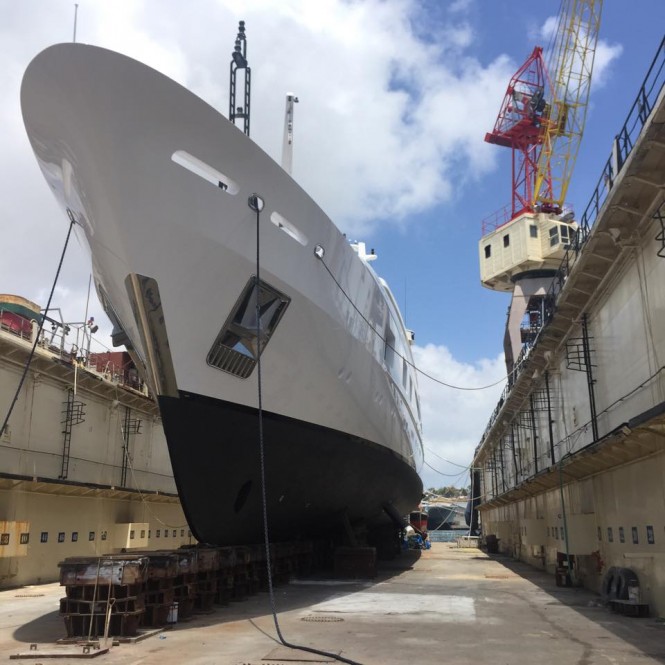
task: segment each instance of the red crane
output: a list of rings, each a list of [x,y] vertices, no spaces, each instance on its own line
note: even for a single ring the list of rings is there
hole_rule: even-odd
[[[512,149],[512,206],[510,220],[525,212],[534,212],[534,187],[540,155],[547,131],[549,108],[547,100],[551,98],[551,87],[541,47],[536,46],[527,60],[517,71],[510,80],[494,129],[485,135],[485,141]],[[541,190],[551,192],[552,185],[551,180],[546,179]]]

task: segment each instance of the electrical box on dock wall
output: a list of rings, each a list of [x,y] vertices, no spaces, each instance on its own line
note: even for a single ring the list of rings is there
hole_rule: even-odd
[[[509,542],[511,538],[513,531],[513,526],[511,522],[504,520],[499,520],[492,523],[491,528],[487,533],[491,533],[495,535],[501,541],[505,544]]]
[[[27,555],[28,546],[30,535],[30,522],[24,521],[0,521],[0,558],[7,558]]]
[[[595,513],[583,514],[571,515],[567,517],[567,522],[569,538],[569,553],[575,555],[589,555],[598,548],[596,518]]]
[[[528,518],[522,520],[523,530],[523,540],[524,544],[538,546],[545,545],[547,540],[546,523],[545,519]]]
[[[568,541],[567,545],[569,554],[574,555],[587,555],[598,549],[596,518],[595,513],[589,514],[578,514],[568,515],[566,520]],[[560,517],[551,528],[550,533],[550,540],[554,539],[558,551],[562,552],[566,551],[566,536],[563,521]],[[552,546],[552,541],[548,543]]]
[[[148,539],[149,523],[121,523],[115,525],[114,534],[114,547],[118,549],[125,549],[127,550],[139,548],[144,548],[148,546]]]

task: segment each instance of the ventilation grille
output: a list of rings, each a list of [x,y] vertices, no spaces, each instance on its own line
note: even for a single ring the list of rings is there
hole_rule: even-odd
[[[256,364],[256,360],[237,351],[226,346],[218,339],[208,355],[208,364],[221,370],[235,375],[241,378],[246,378],[250,376]]]
[[[249,377],[257,363],[258,358],[270,340],[290,301],[288,297],[266,283],[252,276],[240,295],[207,356],[207,364],[241,378]]]

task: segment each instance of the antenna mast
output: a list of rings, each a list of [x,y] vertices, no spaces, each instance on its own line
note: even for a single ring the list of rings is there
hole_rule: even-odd
[[[284,127],[284,134],[282,156],[282,167],[287,173],[291,174],[292,170],[293,146],[293,128],[294,106],[299,100],[293,93],[289,92],[286,96],[286,103]]]
[[[78,5],[79,7],[78,3],[75,3],[74,28],[73,26],[73,43],[76,43],[77,23]]]
[[[245,32],[245,22],[241,20],[239,23],[239,27],[230,64],[230,88],[229,111],[229,120],[236,126],[236,119],[243,119],[243,130],[245,134],[249,136],[250,132],[251,69],[248,65],[247,56],[247,44]],[[244,70],[244,106],[236,106],[237,80],[237,71],[240,69]]]

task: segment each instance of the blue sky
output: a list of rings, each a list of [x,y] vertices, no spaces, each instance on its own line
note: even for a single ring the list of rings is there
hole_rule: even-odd
[[[366,240],[381,254],[377,267],[390,283],[403,310],[406,296],[406,316],[419,344],[445,344],[459,361],[473,362],[481,357],[493,357],[502,350],[503,330],[510,296],[490,291],[480,286],[477,252],[481,219],[510,201],[510,150],[492,146],[497,154],[497,168],[471,183],[464,183],[450,201],[417,215],[406,230],[392,226],[380,226]],[[575,210],[581,213],[586,206],[611,149],[611,141],[622,125],[661,40],[665,25],[665,3],[643,0],[633,4],[609,0],[604,3],[600,37],[610,44],[623,46],[621,55],[612,62],[600,85],[594,85],[583,139],[568,197]],[[471,5],[470,20],[475,36],[474,55],[487,64],[502,53],[507,53],[518,66],[540,41],[533,36],[533,28],[555,11],[558,3],[511,2],[478,2]],[[498,113],[502,98],[494,98],[486,101]],[[433,1],[425,3],[438,14],[443,3]]]
[[[482,142],[493,125],[510,77],[537,44],[544,45],[543,26],[559,9],[559,0],[246,0],[196,0],[186,4],[175,0],[79,0],[78,40],[117,50],[149,64],[183,84],[225,113],[228,105],[228,63],[239,19],[246,19],[253,79],[252,138],[274,158],[280,159],[284,94],[293,90],[301,99],[295,110],[294,176],[350,238],[362,239],[380,255],[373,266],[389,282],[416,336],[416,358],[424,370],[458,386],[473,387],[495,382],[503,376],[502,339],[509,297],[480,287],[477,251],[481,219],[510,201],[510,151]],[[66,230],[66,220],[54,202],[38,170],[23,131],[19,103],[20,78],[31,58],[50,44],[72,39],[73,3],[68,0],[23,0],[0,3],[0,120],[3,126],[3,148],[0,158],[0,196],[3,202],[1,290],[45,302]],[[600,31],[601,43],[585,132],[568,198],[577,212],[584,209],[608,154],[664,33],[665,5],[662,0],[605,0]],[[424,378],[420,382],[428,465],[423,472],[425,485],[468,484],[464,471],[503,386],[470,393],[441,388]],[[83,319],[90,262],[78,247],[68,254],[56,299],[69,321]],[[101,319],[101,309],[93,303],[93,312]]]

